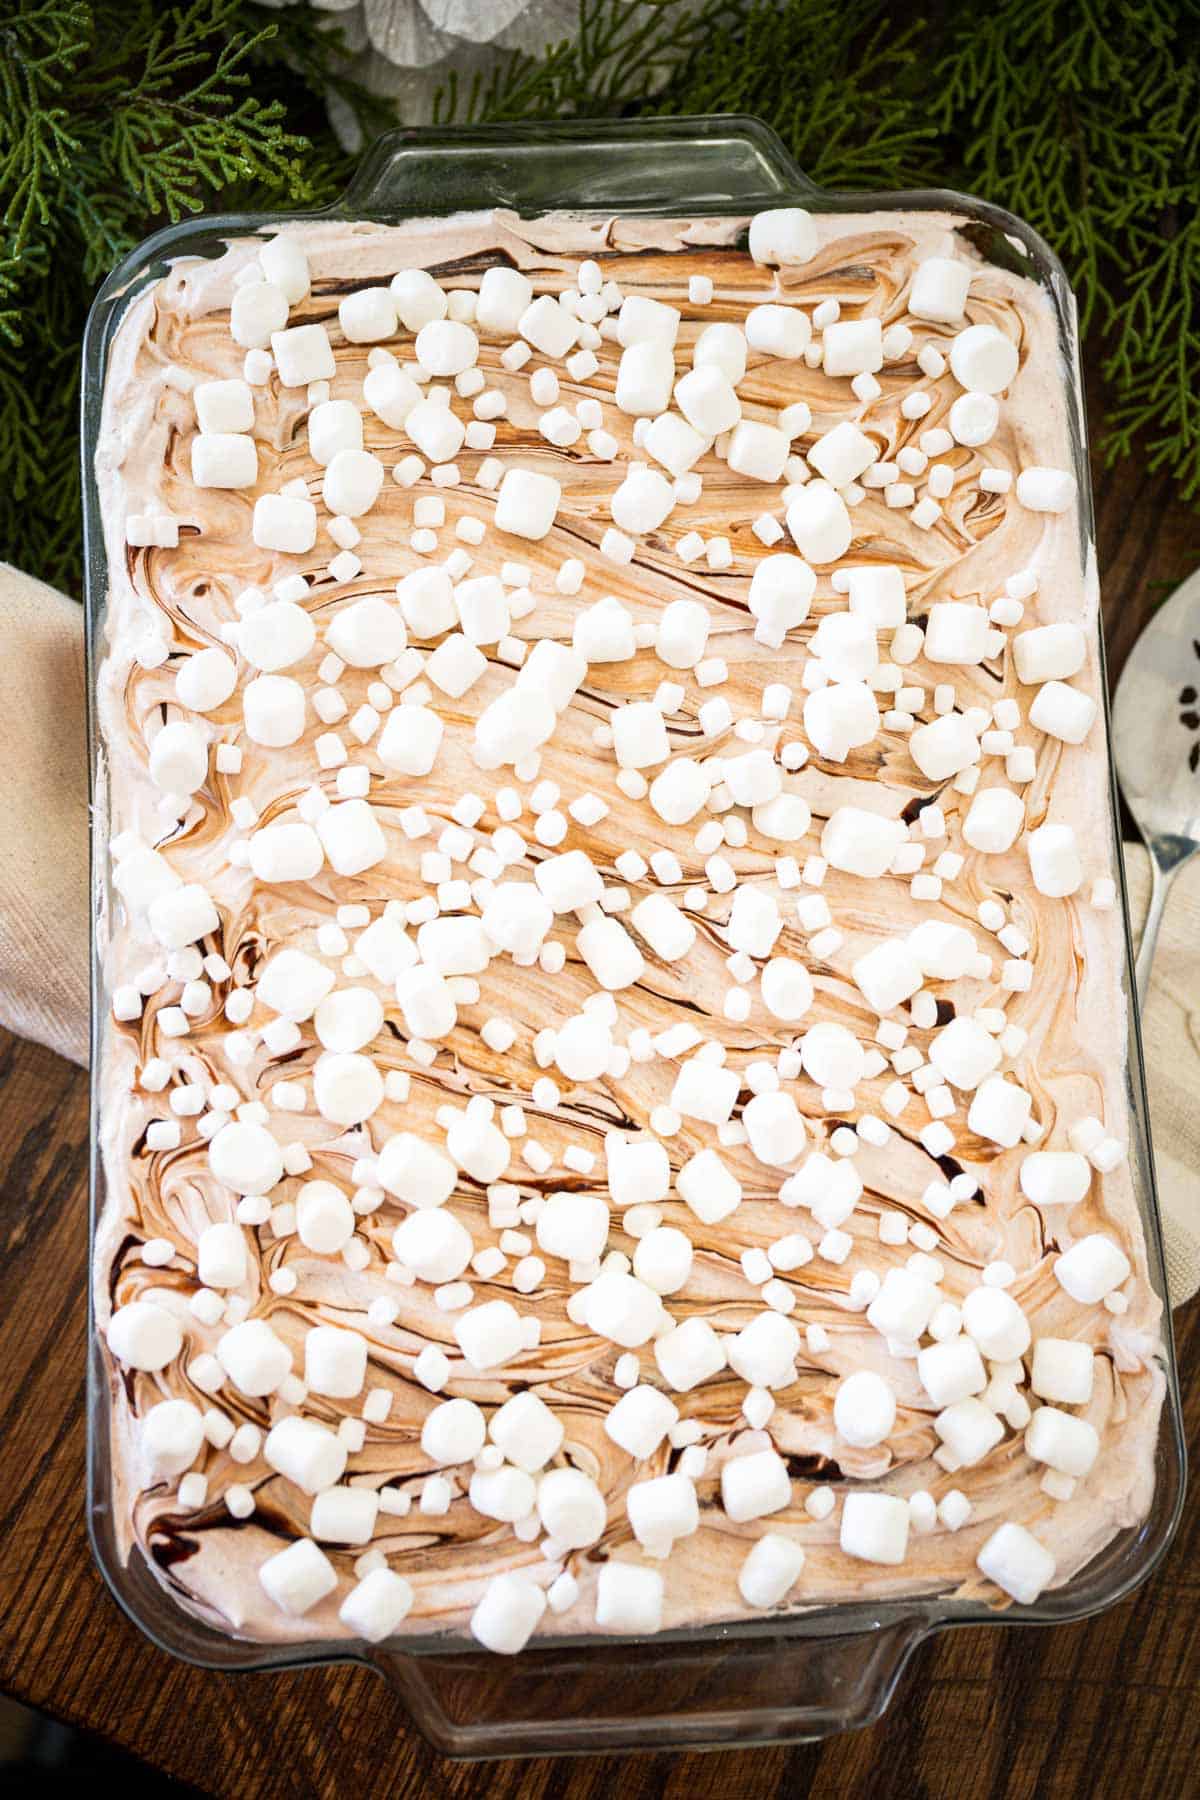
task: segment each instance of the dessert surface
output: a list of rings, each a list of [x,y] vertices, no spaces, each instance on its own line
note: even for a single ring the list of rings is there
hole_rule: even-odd
[[[97,462],[111,578],[97,701],[113,875],[98,934],[112,1013],[100,1037],[104,1197],[93,1279],[110,1380],[117,1535],[203,1620],[253,1641],[456,1632],[511,1653],[536,1633],[640,1632],[918,1592],[1029,1603],[1147,1512],[1164,1377],[1126,1141],[1124,939],[1113,877],[1093,566],[1083,564],[1065,373],[1051,304],[1035,284],[983,262],[950,214],[819,215],[789,209],[744,220],[467,216],[388,227],[317,221],[176,266],[131,304],[112,346]]]

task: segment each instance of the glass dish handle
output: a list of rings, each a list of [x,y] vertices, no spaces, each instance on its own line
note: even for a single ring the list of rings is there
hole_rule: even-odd
[[[770,1632],[753,1636],[731,1631],[723,1641],[668,1640],[631,1644],[557,1642],[507,1658],[465,1648],[416,1654],[378,1648],[366,1657],[393,1689],[426,1739],[445,1755],[471,1758],[808,1741],[871,1723],[884,1711],[911,1654],[937,1624],[909,1615],[871,1629],[806,1640]]]
[[[611,212],[684,206],[701,210],[708,204],[745,205],[747,209],[808,199],[818,191],[791,159],[777,135],[759,121],[736,115],[718,115],[701,119],[589,121],[390,131],[372,144],[336,211],[347,216],[374,217],[436,215],[500,204],[527,215],[555,209]]]

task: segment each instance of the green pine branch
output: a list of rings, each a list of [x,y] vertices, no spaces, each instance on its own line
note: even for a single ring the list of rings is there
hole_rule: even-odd
[[[1200,496],[1200,215],[1200,0],[926,0],[922,12],[866,0],[580,0],[578,30],[537,57],[510,55],[484,81],[448,82],[438,101],[438,119],[500,121],[742,111],[771,123],[805,172],[825,186],[877,189],[924,185],[967,187],[1025,217],[1061,254],[1080,297],[1082,323],[1101,358],[1113,398],[1103,454],[1136,455],[1172,472],[1185,496]],[[328,127],[327,100],[355,118],[367,140],[389,122],[385,106],[358,86],[333,16],[301,4],[282,11],[235,0],[20,0],[0,12],[0,540],[5,552],[50,579],[77,586],[79,514],[75,417],[79,342],[90,296],[107,271],[155,225],[196,212],[325,205],[344,187],[352,166]]]
[[[347,74],[340,36],[306,8],[292,21],[243,0],[187,0],[167,9],[153,0],[28,0],[0,18],[0,539],[6,555],[71,589],[78,586],[80,558],[76,427],[79,343],[92,292],[116,261],[159,224],[201,211],[325,204],[343,187],[350,168],[326,125],[325,90],[334,90],[377,129],[380,117]]]

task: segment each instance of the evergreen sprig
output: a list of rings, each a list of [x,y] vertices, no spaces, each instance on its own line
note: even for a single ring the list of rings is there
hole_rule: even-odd
[[[450,83],[442,98],[446,118],[497,119],[592,114],[746,112],[772,124],[802,168],[823,186],[870,188],[958,186],[1008,208],[1034,226],[1060,254],[1079,295],[1082,327],[1098,342],[1113,397],[1101,450],[1109,459],[1138,452],[1174,473],[1186,498],[1200,494],[1200,222],[1200,0],[931,0],[924,15],[879,0],[715,0],[697,14],[687,0],[647,0],[636,49],[622,56],[621,45],[633,37],[626,0],[581,0],[581,34],[538,59],[516,56],[488,82],[461,93]],[[667,75],[657,92],[647,69]]]
[[[448,82],[436,105],[441,122],[744,111],[772,124],[802,168],[822,185],[881,189],[917,185],[965,187],[1023,216],[1059,250],[1080,297],[1082,323],[1099,350],[1112,397],[1104,453],[1139,456],[1174,473],[1185,496],[1200,495],[1200,215],[1200,0],[928,0],[922,13],[874,0],[580,0],[579,30],[538,57],[511,55],[484,81]],[[327,123],[327,101],[369,137],[389,121],[356,82],[333,16],[303,4],[272,12],[247,0],[178,0],[0,0],[0,553],[72,589],[79,581],[76,415],[79,345],[87,304],[106,271],[157,224],[192,212],[323,205],[343,187],[351,168]]]
[[[282,60],[276,19],[242,0],[195,0],[167,9],[149,0],[19,0],[8,16],[0,6],[0,546],[5,556],[70,589],[78,588],[80,512],[77,470],[78,357],[84,319],[94,289],[115,262],[159,223],[208,209],[324,204],[343,186],[350,168],[325,123],[323,90],[334,83],[352,104],[360,97],[341,69],[340,38],[322,30],[306,7],[286,33],[296,68]]]

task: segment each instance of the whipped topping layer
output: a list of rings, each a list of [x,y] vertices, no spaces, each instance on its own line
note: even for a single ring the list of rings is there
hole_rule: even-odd
[[[533,1633],[641,1632],[903,1594],[1026,1600],[1068,1579],[1149,1506],[1162,1389],[1158,1318],[1126,1148],[1124,940],[1114,893],[1093,565],[1083,550],[1055,315],[1037,285],[979,259],[967,223],[942,213],[817,216],[746,219],[522,219],[500,212],[389,226],[320,221],[179,264],[131,304],[111,349],[98,463],[111,579],[98,696],[114,885],[99,924],[112,1015],[101,1038],[105,1196],[94,1265],[96,1317],[108,1349],[117,1534],[189,1612],[246,1640],[302,1640],[457,1632],[509,1651]]]

